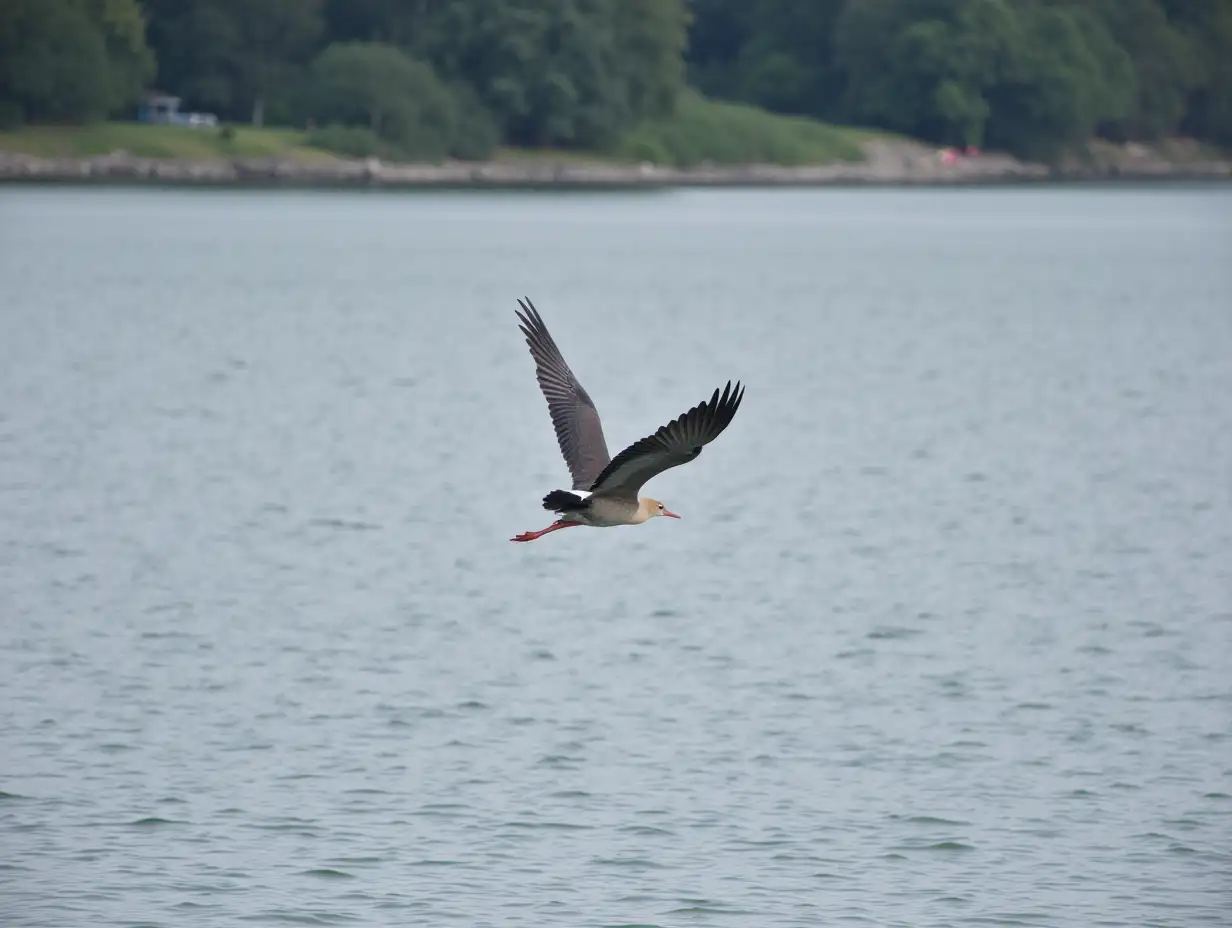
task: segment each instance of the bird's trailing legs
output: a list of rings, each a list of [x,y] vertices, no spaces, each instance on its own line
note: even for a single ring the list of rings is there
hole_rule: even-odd
[[[535,540],[547,534],[560,529],[571,527],[583,524],[578,522],[560,520],[542,530],[533,532],[524,532],[510,539],[515,542],[527,542]]]

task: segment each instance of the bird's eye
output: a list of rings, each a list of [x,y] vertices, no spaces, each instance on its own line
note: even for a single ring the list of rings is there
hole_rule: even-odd
[[[658,506],[658,510],[663,511],[665,507],[661,504]]]

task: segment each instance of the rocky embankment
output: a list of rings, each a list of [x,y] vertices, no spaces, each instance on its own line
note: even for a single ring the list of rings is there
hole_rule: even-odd
[[[88,158],[47,158],[0,151],[0,182],[139,183],[175,185],[244,185],[418,187],[492,186],[625,187],[895,185],[943,185],[1003,183],[1060,180],[1232,179],[1232,160],[1201,157],[1197,149],[1165,152],[1140,146],[1104,146],[1084,159],[1052,168],[993,153],[962,157],[913,142],[877,140],[865,143],[865,161],[791,167],[768,165],[727,166],[705,165],[688,169],[595,162],[535,160],[474,163],[410,164],[336,158],[313,160],[269,159],[165,160],[139,157],[123,152]]]

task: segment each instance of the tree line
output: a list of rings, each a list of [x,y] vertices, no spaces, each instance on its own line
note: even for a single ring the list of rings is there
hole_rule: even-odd
[[[311,126],[325,145],[357,154],[380,151],[408,157],[485,157],[497,144],[607,150],[639,124],[669,116],[687,85],[717,99],[747,103],[778,113],[891,130],[940,144],[987,146],[1034,158],[1052,158],[1097,136],[1124,142],[1184,134],[1218,144],[1232,145],[1232,0],[41,0],[4,0],[0,5],[0,126],[27,122],[80,122],[130,113],[142,90],[156,86],[228,121]]]
[[[1182,133],[1222,145],[1232,144],[1232,0],[784,0],[694,0],[688,56],[690,80],[706,94],[746,101],[775,111],[888,129],[944,144],[988,146],[1031,157],[1049,157],[1099,136],[1116,141],[1152,140]]]

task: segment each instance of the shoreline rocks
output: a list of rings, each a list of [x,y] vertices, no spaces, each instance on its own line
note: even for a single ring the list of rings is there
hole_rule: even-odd
[[[0,151],[0,183],[134,183],[159,185],[420,188],[480,187],[670,188],[696,186],[765,187],[770,186],[938,185],[999,184],[1051,181],[1232,180],[1232,161],[1204,158],[1194,151],[1189,157],[1167,156],[1141,146],[1103,146],[1086,159],[1051,168],[991,152],[973,157],[941,158],[937,150],[914,142],[876,140],[865,143],[865,161],[789,167],[772,165],[704,166],[682,169],[651,165],[575,161],[523,160],[429,164],[386,163],[376,159],[323,158],[317,161],[280,158],[169,160],[137,157],[125,152],[86,158],[47,158]]]

